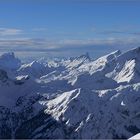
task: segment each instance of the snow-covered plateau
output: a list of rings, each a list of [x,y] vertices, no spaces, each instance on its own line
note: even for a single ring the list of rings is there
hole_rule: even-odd
[[[83,55],[66,59],[58,59],[50,60],[44,59],[36,60],[30,63],[24,63],[15,57],[14,53],[6,53],[0,56],[0,138],[5,139],[82,139],[127,139],[140,132],[140,47],[122,53],[118,50],[95,60],[90,58],[88,54]]]

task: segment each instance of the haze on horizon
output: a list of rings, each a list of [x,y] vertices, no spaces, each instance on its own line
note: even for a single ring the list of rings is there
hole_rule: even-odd
[[[15,52],[17,56],[21,58],[38,57],[46,56],[47,57],[57,57],[76,56],[88,52],[94,58],[119,49],[123,51],[136,47],[140,46],[140,5],[140,1],[122,0],[97,0],[42,0],[1,0],[0,3],[0,53],[12,51]]]

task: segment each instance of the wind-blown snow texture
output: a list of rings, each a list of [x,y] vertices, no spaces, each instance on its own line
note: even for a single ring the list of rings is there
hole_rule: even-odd
[[[34,139],[39,138],[61,138],[94,139],[102,138],[104,139],[121,138],[128,138],[140,132],[140,47],[132,50],[122,53],[118,51],[113,52],[96,60],[92,60],[87,54],[78,57],[58,60],[52,60],[48,61],[43,59],[26,64],[21,63],[19,59],[14,56],[14,53],[9,53],[3,54],[0,58],[0,138],[11,138],[15,139],[22,138]]]

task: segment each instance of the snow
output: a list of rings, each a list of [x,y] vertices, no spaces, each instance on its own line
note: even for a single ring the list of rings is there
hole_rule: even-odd
[[[26,119],[30,121],[31,118],[35,116],[35,120],[39,112],[43,111],[44,115],[49,115],[52,120],[61,124],[60,126],[65,126],[65,128],[57,129],[52,134],[57,136],[62,132],[62,136],[66,133],[64,138],[94,139],[99,139],[128,138],[136,134],[140,129],[140,111],[139,113],[140,103],[139,101],[140,97],[140,48],[136,48],[123,53],[118,50],[95,60],[91,59],[88,54],[86,54],[76,57],[65,59],[46,60],[45,58],[29,63],[25,63],[21,64],[20,60],[15,57],[13,53],[5,53],[0,58],[0,105],[11,110],[9,111],[19,114],[25,113],[25,120],[20,120],[25,126],[24,122]],[[35,137],[41,137],[40,131],[43,131],[43,135],[45,135],[47,131],[46,125],[47,119],[34,130]],[[51,136],[52,132],[47,134]],[[64,129],[64,132],[61,130]]]
[[[106,62],[113,60],[111,59],[117,58],[120,54],[121,56],[121,52],[122,51],[119,50],[115,51],[109,54],[99,58],[99,59],[96,60],[100,63],[108,63]]]
[[[33,62],[26,64],[21,65],[21,66],[18,70],[18,71],[20,74],[29,75],[33,77],[40,77],[48,73],[49,71],[50,73],[50,68],[45,66],[46,65],[44,65],[37,61],[33,61]]]
[[[28,75],[19,75],[21,76],[17,76],[16,79],[19,80],[24,80],[28,78]]]
[[[128,139],[129,140],[139,140],[140,138],[140,133]]]
[[[82,137],[80,138],[90,138],[95,137],[100,134],[100,138],[111,138],[112,136],[108,134],[109,130],[109,129],[113,131],[120,136],[123,135],[123,131],[125,126],[129,124],[130,119],[131,117],[131,125],[136,125],[139,129],[139,122],[135,121],[135,112],[139,112],[138,101],[136,102],[137,98],[139,98],[140,94],[133,90],[133,86],[128,86],[120,90],[119,88],[112,90],[106,90],[106,95],[105,93],[104,97],[99,96],[98,91],[94,91],[78,89],[74,90],[64,93],[56,98],[46,102],[47,108],[44,112],[51,114],[56,120],[63,121],[67,121],[66,125],[70,127],[75,126],[76,126],[75,131],[80,134],[82,130]],[[124,132],[127,137],[128,137],[132,134],[128,132]],[[93,130],[98,128],[98,134],[95,134]],[[127,111],[128,109],[131,115],[127,115]],[[109,125],[107,121],[112,120]],[[115,131],[114,126],[116,126],[116,130]],[[92,127],[87,129],[91,125]],[[94,117],[90,117],[92,116],[92,113]],[[122,131],[119,130],[122,129]]]

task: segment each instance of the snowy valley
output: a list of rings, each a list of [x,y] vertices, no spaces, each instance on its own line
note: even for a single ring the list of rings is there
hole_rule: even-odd
[[[66,59],[52,60],[49,61],[45,59],[36,60],[30,63],[22,63],[19,59],[15,57],[14,53],[6,53],[0,56],[0,134],[0,138],[27,139],[66,139],[108,139],[127,138],[127,139],[140,132],[140,47],[122,53],[119,50],[106,55],[94,60],[87,54],[82,55],[78,57],[74,57]]]

